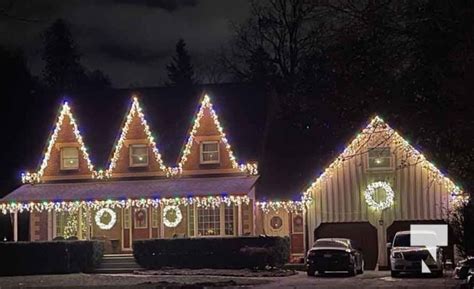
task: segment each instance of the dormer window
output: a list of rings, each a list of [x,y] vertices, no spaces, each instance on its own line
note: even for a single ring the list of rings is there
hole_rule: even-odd
[[[148,166],[148,146],[143,144],[133,144],[135,145],[130,145],[130,167],[144,167]]]
[[[219,149],[219,145],[218,141],[205,141],[200,143],[200,163],[203,164],[216,164],[220,163]]]
[[[79,155],[78,148],[76,147],[65,147],[61,148],[61,164],[60,166],[61,170],[77,170],[79,167]]]
[[[376,148],[370,148],[368,152],[368,169],[375,170],[388,170],[392,169],[393,165],[392,156],[391,152],[390,147],[378,147]]]

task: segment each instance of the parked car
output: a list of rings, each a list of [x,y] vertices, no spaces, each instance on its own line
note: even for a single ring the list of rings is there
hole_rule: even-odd
[[[423,231],[402,231],[396,233],[392,243],[388,243],[387,247],[391,249],[390,255],[391,277],[399,277],[401,273],[422,273],[422,259],[430,270],[432,275],[441,277],[443,274],[443,260],[442,249],[439,247],[436,248],[436,252],[437,256],[436,260],[432,257],[427,247],[421,246],[412,246],[410,241],[411,237],[411,234],[424,234],[423,238],[434,238],[436,237],[433,232]]]
[[[470,268],[471,269],[474,270],[474,256],[472,256],[458,262],[454,270],[454,275],[455,277],[463,280],[467,278],[469,273]]]
[[[349,275],[354,276],[357,274],[362,274],[364,269],[364,260],[361,251],[354,248],[353,243],[350,239],[340,238],[323,238],[317,240],[307,254],[307,272],[308,276],[314,276],[316,272],[323,274],[332,271],[347,271]]]

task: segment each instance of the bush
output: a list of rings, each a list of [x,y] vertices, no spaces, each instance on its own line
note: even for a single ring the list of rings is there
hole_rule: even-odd
[[[289,255],[289,242],[288,238],[276,237],[237,237],[235,238],[203,238],[181,239],[163,239],[141,240],[133,242],[133,248],[134,256],[138,264],[147,269],[157,269],[165,267],[186,268],[255,268],[262,269],[267,266],[276,267],[281,267],[288,261]]]
[[[101,261],[104,250],[103,242],[95,241],[51,241],[47,242],[0,242],[0,275],[18,275],[64,273],[91,272]]]

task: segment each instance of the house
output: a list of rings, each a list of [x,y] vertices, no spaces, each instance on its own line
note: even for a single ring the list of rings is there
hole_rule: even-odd
[[[120,96],[115,89],[111,95],[91,96],[91,105],[81,106],[80,97],[77,106],[88,133],[83,136],[75,116],[76,110],[65,101],[61,107],[37,170],[33,172],[26,172],[21,176],[24,184],[0,200],[0,212],[12,214],[14,229],[14,240],[18,240],[18,213],[30,213],[29,239],[33,241],[74,238],[83,239],[102,239],[106,241],[106,253],[130,252],[133,240],[152,238],[227,237],[263,234],[276,235],[289,235],[289,224],[280,224],[271,233],[261,229],[261,221],[272,206],[272,202],[257,202],[255,188],[259,176],[256,162],[258,146],[258,116],[248,115],[248,109],[239,109],[233,96],[217,97],[222,105],[218,109],[232,108],[227,113],[243,130],[233,129],[235,139],[227,136],[209,96],[203,95],[196,111],[196,104],[185,106],[172,95],[160,90],[160,97],[153,95],[156,91],[142,91],[143,98],[133,97],[126,111],[114,144],[109,142],[117,133],[114,128],[120,110],[115,103],[124,98],[130,98],[126,90]],[[299,214],[298,228],[294,229],[296,238],[292,246],[297,255],[303,255],[302,205],[294,202],[277,202],[287,208],[285,214]],[[250,161],[241,163],[237,158],[230,140],[239,144],[236,148],[245,146],[240,153],[249,157]],[[104,169],[97,169],[96,164],[101,158],[101,154]],[[94,144],[90,152],[86,145],[90,138]],[[154,127],[160,128],[155,138]],[[148,105],[142,105],[141,98],[147,101]],[[103,157],[108,149],[110,157]],[[255,107],[258,101],[252,101]]]
[[[18,212],[30,211],[30,240],[49,240],[60,237],[65,238],[74,236],[80,239],[102,238],[110,241],[110,250],[116,252],[130,250],[132,240],[159,237],[229,236],[254,235],[253,214],[255,203],[254,185],[258,177],[256,163],[239,164],[226,137],[209,98],[206,94],[202,100],[176,167],[165,165],[137,97],[133,99],[112,153],[108,166],[105,170],[96,170],[91,160],[72,110],[67,102],[63,104],[40,165],[37,171],[23,174],[23,185],[1,200],[0,208],[4,213],[13,211],[16,221]]]
[[[388,257],[386,243],[392,240],[397,231],[409,230],[411,224],[431,224],[444,223],[450,210],[463,199],[461,189],[445,176],[418,151],[405,140],[393,129],[379,117],[375,117],[325,170],[304,193],[306,197],[312,199],[306,213],[306,221],[308,228],[308,243],[312,244],[316,239],[324,237],[344,237],[354,239],[363,250],[367,269],[374,269],[378,263],[379,268],[388,266]],[[452,243],[447,250],[452,252]]]

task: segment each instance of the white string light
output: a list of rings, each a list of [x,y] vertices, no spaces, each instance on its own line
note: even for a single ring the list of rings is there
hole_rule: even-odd
[[[394,204],[394,192],[389,183],[381,181],[377,181],[368,185],[366,190],[364,194],[365,200],[369,207],[377,211],[381,211],[390,207]],[[378,202],[375,201],[375,193],[377,188],[380,188],[384,190],[386,194],[386,198],[382,201]]]
[[[103,208],[128,208],[132,207],[139,208],[146,208],[150,207],[157,208],[161,205],[169,205],[184,206],[195,205],[198,207],[207,208],[218,208],[222,204],[229,206],[233,205],[236,206],[243,204],[249,205],[250,200],[248,196],[234,196],[217,196],[195,197],[184,197],[153,199],[137,199],[115,200],[74,201],[66,201],[56,202],[50,201],[21,203],[23,202],[0,203],[0,210],[3,214],[19,212],[20,213],[24,211],[31,212],[55,211],[56,212],[72,212],[77,210],[81,207],[86,209],[99,210]]]
[[[206,110],[209,112],[220,135],[221,140],[225,147],[227,151],[233,168],[238,169],[242,172],[245,172],[251,175],[258,175],[258,169],[257,164],[253,163],[242,164],[238,164],[228,141],[222,127],[219,122],[218,117],[213,108],[213,106],[208,95],[205,95],[201,103],[200,108],[198,112],[189,136],[183,151],[178,167],[173,169],[174,174],[181,173],[190,153],[191,153],[191,149],[194,143],[195,135],[199,129],[201,120]]]
[[[423,169],[427,171],[430,177],[440,184],[444,185],[447,190],[451,195],[451,201],[454,206],[458,205],[461,202],[467,201],[469,197],[465,194],[463,192],[460,187],[456,185],[447,177],[442,173],[417,150],[412,146],[378,116],[376,116],[371,121],[367,127],[360,133],[356,137],[345,149],[342,154],[337,157],[329,166],[310,186],[304,193],[304,197],[310,197],[312,193],[317,191],[325,181],[332,177],[333,175],[343,164],[347,160],[358,154],[359,148],[374,134],[380,133],[387,141],[392,141],[394,145],[401,148],[414,163],[420,163]]]
[[[116,221],[116,214],[112,209],[108,208],[100,208],[102,209],[98,210],[95,216],[95,222],[98,227],[103,230],[109,230],[115,225]],[[108,223],[106,223],[102,222],[102,218],[105,213],[109,214],[110,218]]]
[[[164,207],[163,212],[163,222],[165,226],[170,228],[174,228],[178,226],[182,220],[183,217],[181,211],[178,206],[174,205],[168,205]],[[174,220],[170,220],[168,217],[168,213],[173,210],[175,216]]]
[[[163,163],[161,155],[158,150],[154,138],[151,133],[150,129],[146,120],[143,113],[137,97],[133,97],[132,104],[119,138],[115,146],[114,153],[110,161],[108,169],[105,172],[105,178],[111,178],[113,174],[113,171],[116,167],[118,159],[119,160],[121,151],[126,140],[130,125],[136,116],[138,117],[144,129],[149,145],[152,149],[154,156],[160,167],[160,169],[168,175],[170,173],[167,167]]]
[[[31,172],[26,172],[22,174],[22,183],[38,183],[42,182],[45,169],[48,167],[49,162],[53,148],[57,140],[57,138],[64,124],[64,119],[66,116],[69,118],[69,122],[73,129],[73,132],[78,143],[84,159],[86,162],[88,168],[91,173],[91,177],[93,178],[97,177],[97,173],[94,168],[90,160],[89,155],[85,146],[81,135],[75,120],[72,114],[69,106],[67,102],[63,103],[59,116],[56,122],[54,130],[49,140],[48,145],[39,169],[37,172],[29,173]]]

